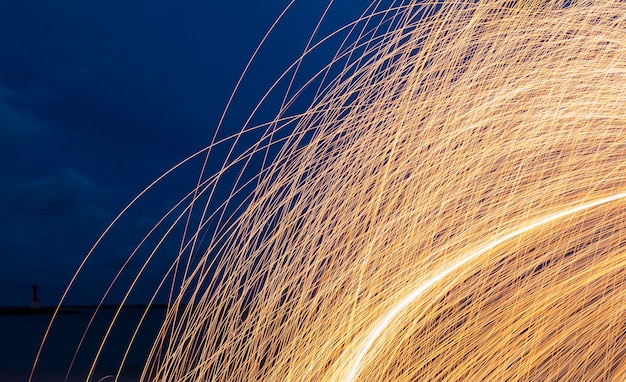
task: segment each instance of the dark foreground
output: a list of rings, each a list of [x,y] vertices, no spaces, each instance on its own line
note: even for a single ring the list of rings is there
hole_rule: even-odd
[[[14,382],[27,381],[34,359],[55,308],[43,307],[39,309],[21,308],[0,308],[0,381]],[[32,381],[39,382],[64,381],[68,370],[85,329],[95,311],[93,307],[69,307],[60,311],[43,351]],[[100,360],[97,364],[92,380],[97,381],[109,375],[115,375],[130,340],[144,311],[145,306],[130,306],[123,309],[119,317],[102,349]],[[166,310],[164,306],[153,306],[148,312],[137,338],[129,353],[123,369],[121,381],[134,381],[139,378],[155,337],[163,322]],[[68,381],[85,381],[89,368],[116,311],[115,307],[107,306],[97,314],[82,346],[76,357]],[[102,381],[113,381],[113,378],[107,378]]]

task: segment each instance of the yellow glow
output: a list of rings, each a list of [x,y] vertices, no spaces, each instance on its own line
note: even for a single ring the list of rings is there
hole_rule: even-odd
[[[172,308],[144,370],[144,381],[570,381],[625,380],[626,374],[626,2],[601,0],[556,1],[449,0],[397,3],[387,11],[374,6],[350,27],[347,42],[319,78],[327,76],[310,108],[300,115],[285,114],[300,88],[287,93],[277,118],[264,126],[243,126],[240,133],[211,143],[205,152],[209,159],[218,145],[232,144],[220,171],[202,178],[182,204],[203,216],[196,226],[187,226],[180,256],[168,272],[186,276],[180,290],[172,292]],[[247,180],[243,173],[222,205],[208,208],[216,186],[227,171],[263,157],[263,169]],[[234,148],[245,133],[264,131],[258,143],[241,152]],[[196,264],[182,255],[203,247]],[[193,296],[193,304],[177,310],[184,294]],[[213,225],[206,247],[200,244],[204,229]],[[239,202],[247,184],[255,186],[244,202]],[[189,209],[176,217],[183,225]],[[313,39],[306,48],[315,51]]]

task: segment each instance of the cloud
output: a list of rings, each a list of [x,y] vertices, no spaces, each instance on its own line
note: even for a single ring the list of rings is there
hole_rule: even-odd
[[[56,303],[68,282],[88,251],[121,208],[119,190],[105,187],[73,168],[65,168],[55,173],[30,180],[23,180],[7,177],[0,179],[0,265],[0,305],[28,305],[31,283],[40,285],[41,300],[44,305],[52,305]],[[100,245],[78,281],[78,287],[69,302],[73,304],[93,304],[97,301],[136,245],[157,220],[151,208],[139,208],[120,221]],[[144,278],[152,286],[138,292],[138,302],[145,302],[171,260],[178,248],[178,241],[166,245]],[[151,245],[155,245],[158,238],[153,238],[129,266],[116,293],[116,299],[125,291],[124,285],[128,285],[149,254]]]
[[[2,264],[0,268],[0,305],[10,305],[24,303],[23,296],[24,290],[32,283],[40,284],[57,299],[59,293],[91,245],[114,215],[110,202],[111,193],[74,169],[66,168],[55,174],[27,181],[22,181],[6,177],[0,180],[0,260]],[[55,302],[48,300],[50,304]]]
[[[0,84],[0,144],[6,144],[40,135],[47,130],[45,123],[29,111],[28,104],[33,101],[33,97],[27,94],[21,93]]]
[[[64,216],[75,212],[91,203],[96,203],[105,196],[105,191],[101,189],[91,180],[74,169],[66,168],[56,175],[35,179],[20,185],[11,199],[12,208],[20,209],[24,212],[39,215],[51,215]]]

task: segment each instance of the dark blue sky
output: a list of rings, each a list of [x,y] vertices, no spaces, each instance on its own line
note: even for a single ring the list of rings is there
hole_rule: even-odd
[[[147,184],[170,167],[209,143],[220,115],[241,71],[265,32],[288,1],[144,1],[124,0],[86,1],[0,0],[0,306],[29,304],[31,283],[40,284],[40,298],[44,305],[55,305],[62,289],[93,242],[124,205]],[[299,55],[327,2],[315,0],[299,0],[267,43],[247,77],[225,124],[226,131],[235,131],[269,85]],[[90,269],[84,288],[70,303],[87,304],[94,303],[135,241],[161,214],[147,207],[120,225]],[[322,32],[333,30],[358,16],[367,5],[368,0],[337,0]],[[178,197],[175,181],[154,196],[152,202],[165,204]],[[194,175],[198,168],[185,170]],[[139,294],[136,303],[146,297]]]

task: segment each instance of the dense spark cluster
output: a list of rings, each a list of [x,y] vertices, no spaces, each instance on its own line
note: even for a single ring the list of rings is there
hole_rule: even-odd
[[[310,108],[294,116],[286,113],[302,89],[290,89],[275,120],[263,126],[245,126],[239,134],[213,143],[203,154],[210,162],[219,144],[232,148],[219,172],[199,178],[198,184],[173,212],[176,224],[185,225],[180,254],[162,281],[184,278],[145,368],[143,379],[163,381],[410,381],[625,380],[626,369],[626,2],[602,0],[558,1],[450,0],[394,2],[388,10],[374,4],[363,17],[345,28],[347,38],[332,62],[315,76],[317,91]],[[216,187],[231,167],[241,172],[224,203],[214,203]],[[256,144],[239,151],[242,135],[263,131]],[[284,77],[288,80],[300,64],[299,60]]]

